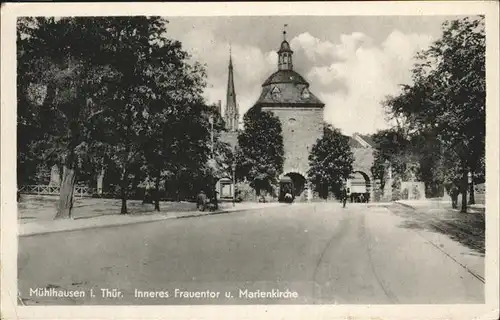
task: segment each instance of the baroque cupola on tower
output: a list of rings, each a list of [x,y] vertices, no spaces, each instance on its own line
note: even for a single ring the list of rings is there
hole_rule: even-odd
[[[323,108],[324,104],[313,94],[310,91],[308,82],[298,73],[294,71],[293,60],[293,52],[288,41],[286,39],[286,30],[282,33],[284,38],[277,53],[278,55],[278,70],[269,76],[262,86],[262,91],[260,96],[255,105],[262,107],[271,106],[279,104],[283,107],[295,107],[306,106],[310,107]]]

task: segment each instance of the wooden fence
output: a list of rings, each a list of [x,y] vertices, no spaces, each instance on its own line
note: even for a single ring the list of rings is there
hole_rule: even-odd
[[[22,194],[48,195],[60,195],[60,186],[40,185],[24,185],[19,188],[19,192]],[[74,197],[82,198],[85,197],[91,197],[95,193],[96,189],[85,186],[75,186]]]

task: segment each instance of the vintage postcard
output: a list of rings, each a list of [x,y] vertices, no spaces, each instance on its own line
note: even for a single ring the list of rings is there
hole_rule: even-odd
[[[1,306],[2,319],[142,318],[183,319],[497,319],[499,314],[498,179],[499,31],[498,2],[448,2],[161,3],[11,4],[2,6],[2,27]]]

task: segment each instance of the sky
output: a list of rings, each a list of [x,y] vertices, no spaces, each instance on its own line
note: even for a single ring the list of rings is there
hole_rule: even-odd
[[[185,50],[191,54],[191,59],[207,66],[207,87],[204,94],[208,103],[215,103],[220,99],[225,107],[228,71],[229,51],[231,47],[236,95],[241,117],[256,101],[260,95],[262,83],[277,69],[277,51],[283,38],[283,27],[287,24],[287,40],[294,52],[293,59],[294,70],[301,74],[310,84],[310,91],[325,103],[324,120],[338,128],[345,134],[362,133],[368,134],[389,127],[388,121],[381,103],[387,95],[397,94],[401,84],[411,83],[410,71],[417,52],[425,49],[441,36],[441,23],[458,17],[435,16],[268,16],[256,17],[235,16],[231,17],[165,17],[169,22],[166,30],[169,37],[181,41]]]

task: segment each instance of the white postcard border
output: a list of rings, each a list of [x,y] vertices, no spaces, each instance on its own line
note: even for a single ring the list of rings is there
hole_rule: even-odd
[[[449,1],[421,2],[327,2],[288,3],[284,2],[252,3],[42,3],[7,4],[2,6],[1,71],[1,254],[1,295],[2,319],[88,319],[121,318],[134,319],[143,318],[188,319],[320,319],[348,317],[354,319],[382,318],[387,319],[440,319],[444,318],[463,319],[481,318],[490,319],[498,315],[499,281],[499,200],[499,151],[499,39],[498,2],[467,1]],[[486,303],[481,305],[375,305],[257,306],[164,306],[158,307],[138,306],[26,307],[17,307],[17,263],[16,174],[16,54],[15,50],[16,31],[15,24],[17,16],[65,16],[69,15],[90,16],[121,15],[202,16],[263,15],[267,16],[320,15],[345,16],[354,15],[469,15],[484,14],[486,18],[487,42],[487,132],[486,143],[487,174],[486,275]]]

